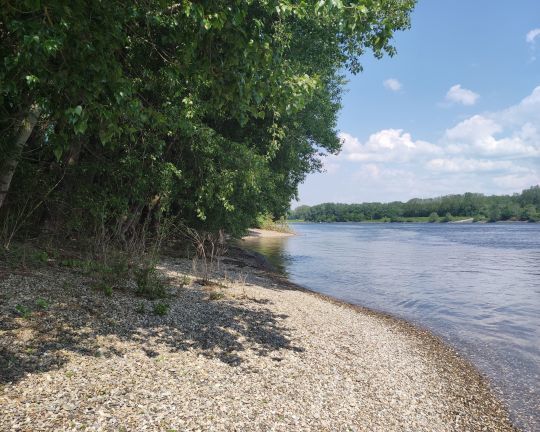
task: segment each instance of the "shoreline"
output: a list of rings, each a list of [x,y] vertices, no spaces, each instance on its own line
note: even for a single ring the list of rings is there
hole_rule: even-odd
[[[518,221],[510,220],[490,222],[483,220],[476,221],[467,219],[444,222],[436,221],[438,222],[423,221],[425,220],[417,221],[409,221],[405,220],[399,221],[370,220],[356,221],[321,221],[291,220],[287,223],[294,224],[427,224],[436,225],[459,224],[475,224],[473,225],[481,224],[491,225],[502,224],[535,224],[540,223],[540,221],[524,221],[522,220]]]
[[[265,238],[278,238],[295,236],[296,234],[293,232],[287,232],[270,230],[264,229],[254,228],[250,228],[247,235],[243,236],[242,239]]]
[[[115,291],[108,299],[90,287],[86,278],[70,270],[46,268],[29,275],[12,275],[0,282],[3,291],[0,314],[8,319],[0,340],[0,355],[7,350],[18,356],[21,369],[0,387],[0,423],[10,430],[55,429],[73,430],[83,425],[95,429],[161,429],[194,430],[315,430],[440,431],[467,430],[514,431],[505,408],[494,396],[483,376],[437,336],[401,319],[308,290],[271,271],[257,255],[232,246],[230,254],[212,274],[210,282],[202,285],[196,282],[200,276],[190,260],[165,257],[159,268],[171,283],[170,313],[162,317],[133,311],[141,301],[149,307],[153,302],[139,300],[126,290]],[[13,317],[13,307],[36,296],[36,284],[51,306],[25,320]],[[37,336],[48,337],[48,344],[33,362],[27,346],[39,350]],[[50,328],[63,328],[56,341],[50,341]],[[44,365],[39,360],[52,358],[53,363]],[[211,292],[220,293],[212,301]]]

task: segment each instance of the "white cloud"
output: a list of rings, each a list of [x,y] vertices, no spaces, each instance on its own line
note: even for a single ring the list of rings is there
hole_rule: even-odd
[[[339,171],[340,165],[340,164],[334,162],[329,161],[325,160],[327,159],[323,160],[323,171],[329,174],[334,174]]]
[[[530,95],[526,97],[518,104],[498,112],[472,116],[446,131],[441,143],[445,145],[445,150],[450,153],[465,153],[492,157],[497,156],[503,156],[515,158],[526,157],[540,157],[540,87],[536,87]]]
[[[511,174],[498,176],[493,178],[493,183],[509,192],[520,191],[533,185],[540,184],[540,174],[537,172],[530,172],[526,174]]]
[[[540,28],[536,28],[536,29],[531,30],[527,33],[526,38],[526,42],[532,44],[535,42],[536,38],[540,36]]]
[[[398,80],[394,78],[390,78],[382,82],[384,86],[384,87],[389,90],[396,92],[400,90],[402,87],[402,83]]]
[[[432,155],[440,153],[441,149],[437,146],[425,141],[413,140],[411,135],[405,132],[401,129],[385,129],[372,134],[365,143],[361,143],[357,138],[347,133],[340,133],[339,135],[342,141],[342,156],[351,161],[366,162],[368,161],[377,162],[399,161],[404,162],[421,155]]]
[[[516,165],[510,161],[476,160],[478,159],[448,158],[439,158],[437,159],[433,159],[427,162],[426,167],[433,171],[458,173],[465,172],[482,172],[511,170],[514,171],[527,171],[527,169]]]
[[[332,155],[324,162],[333,182],[339,181],[339,196],[349,202],[371,200],[404,200],[414,197],[424,197],[471,191],[489,194],[513,193],[535,184],[540,184],[540,85],[515,105],[496,112],[486,112],[469,117],[447,129],[438,139],[430,142],[419,139],[403,129],[382,129],[362,139],[345,132],[339,134],[342,141],[342,152],[336,156]],[[336,185],[329,189],[327,200],[335,200]]]
[[[461,87],[461,84],[456,84],[449,89],[446,95],[446,101],[453,103],[458,103],[469,106],[474,105],[480,96],[476,93],[468,89]]]

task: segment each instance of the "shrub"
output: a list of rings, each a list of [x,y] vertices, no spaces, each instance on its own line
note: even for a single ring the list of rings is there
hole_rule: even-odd
[[[166,288],[163,282],[160,278],[155,267],[151,265],[147,265],[140,268],[135,271],[135,280],[137,285],[136,294],[138,295],[152,300],[166,297]]]
[[[44,299],[40,298],[36,300],[36,306],[40,308],[41,309],[47,309],[49,306],[48,302]]]
[[[220,291],[211,291],[209,295],[209,300],[220,300],[220,299],[224,298],[224,293]]]
[[[103,287],[103,291],[105,295],[109,297],[112,296],[113,290],[112,286],[108,285],[104,285]]]
[[[168,304],[161,302],[157,302],[159,303],[154,304],[153,310],[154,314],[159,315],[157,316],[162,316],[166,315],[169,311],[169,307],[170,308]]]
[[[31,317],[32,313],[32,311],[27,307],[23,305],[17,304],[15,307],[15,309],[20,316],[25,319],[27,319]]]

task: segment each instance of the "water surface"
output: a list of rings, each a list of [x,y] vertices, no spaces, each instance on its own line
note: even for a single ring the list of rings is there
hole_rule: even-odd
[[[516,423],[525,430],[540,432],[540,224],[363,224],[359,223],[317,224],[292,224],[297,236],[285,238],[257,238],[245,242],[246,246],[264,254],[294,282],[316,291],[334,296],[346,301],[393,314],[428,328],[458,349],[489,377],[495,389],[507,404]]]

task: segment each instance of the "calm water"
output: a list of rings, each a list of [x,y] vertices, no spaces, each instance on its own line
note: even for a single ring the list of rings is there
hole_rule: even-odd
[[[490,378],[493,385],[508,405],[516,423],[526,430],[540,431],[540,224],[293,224],[298,237],[257,239],[246,241],[246,246],[263,253],[295,282],[311,289],[354,303],[390,313],[426,327],[441,336],[465,355]]]

